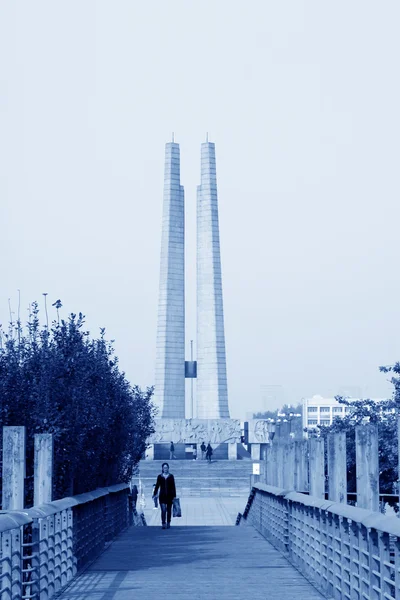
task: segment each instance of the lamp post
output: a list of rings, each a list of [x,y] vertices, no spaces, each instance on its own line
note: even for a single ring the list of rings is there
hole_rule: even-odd
[[[269,436],[269,441],[272,442],[274,438],[275,434],[275,428],[276,428],[274,419],[269,418],[268,420],[267,418],[268,423],[267,428]]]
[[[278,417],[279,417],[283,418],[283,422],[288,422],[289,424],[289,437],[294,438],[296,434],[294,433],[296,432],[292,432],[292,422],[294,419],[303,416],[299,413],[278,413]]]

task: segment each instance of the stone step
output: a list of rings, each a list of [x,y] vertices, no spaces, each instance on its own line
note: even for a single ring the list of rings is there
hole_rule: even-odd
[[[197,490],[192,489],[178,488],[177,493],[178,497],[182,498],[189,497],[200,497],[198,498],[207,497],[246,497],[249,493],[249,488],[230,489],[206,488],[200,488]],[[145,493],[145,497],[148,503],[150,502],[150,495]]]
[[[239,485],[245,486],[250,484],[250,477],[242,478],[232,478],[228,479],[222,478],[197,478],[195,481],[190,478],[178,477],[180,478],[176,478],[176,485],[187,487],[195,487],[209,485],[209,487],[223,487],[227,488],[231,487],[235,487]],[[156,481],[156,477],[141,477],[140,479],[143,484],[154,484]],[[133,477],[134,482],[140,481],[138,477]]]
[[[231,461],[215,460],[210,464],[206,461],[173,460],[168,462],[176,480],[177,492],[181,497],[224,497],[247,496],[249,492],[253,461]],[[162,459],[153,461],[142,461],[139,465],[138,473],[133,478],[133,483],[139,484],[139,475],[147,498],[156,480],[157,476],[161,471]]]
[[[207,472],[212,470],[225,473],[228,472],[236,473],[241,472],[252,472],[252,463],[250,461],[233,465],[228,463],[226,464],[219,462],[211,462],[211,463],[200,461],[170,461],[169,464],[170,470],[180,471]],[[155,470],[159,472],[161,471],[162,461],[144,461],[139,464],[138,469],[142,472]]]
[[[183,467],[192,465],[196,465],[200,468],[202,466],[210,466],[209,462],[205,460],[186,460],[178,461],[180,460],[155,461],[143,461],[139,464],[143,465],[154,464],[160,465],[164,462],[168,462],[170,466],[173,464],[178,464]],[[218,461],[213,459],[210,465],[214,465],[218,464],[221,468],[248,468],[252,463],[257,461]]]
[[[203,481],[199,482],[195,485],[190,482],[182,480],[176,481],[176,487],[179,489],[185,488],[186,489],[194,489],[194,490],[207,488],[226,489],[244,489],[249,490],[250,485],[250,481],[229,482],[207,481]],[[152,488],[154,483],[154,479],[141,479],[142,486],[146,488]],[[137,486],[139,480],[132,480]]]
[[[201,476],[196,474],[196,476],[179,474],[177,472],[173,472],[176,482],[183,481],[189,482],[194,484],[198,481],[202,482],[209,481],[215,481],[218,485],[223,484],[229,487],[232,483],[234,486],[237,482],[244,481],[248,482],[250,479],[250,474],[245,474],[242,476],[236,476],[224,477],[216,475],[210,476]],[[156,481],[158,474],[157,472],[150,474],[140,475],[140,478],[143,482],[144,480],[157,482]],[[139,479],[139,475],[133,477],[133,479]]]

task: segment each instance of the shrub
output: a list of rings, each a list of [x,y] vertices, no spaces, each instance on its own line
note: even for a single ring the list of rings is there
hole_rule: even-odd
[[[59,310],[62,305],[59,299],[54,305],[57,311],[57,319],[50,325],[40,326],[38,304],[33,302],[25,335],[19,320],[11,324],[8,333],[1,335],[0,360],[0,424],[5,425],[25,425],[27,433],[27,491],[26,506],[31,505],[33,493],[33,446],[35,433],[52,433],[54,441],[53,499],[89,491],[96,488],[130,480],[134,469],[146,449],[146,439],[153,431],[154,408],[151,402],[153,387],[144,392],[137,386],[131,386],[118,366],[118,359],[114,354],[113,341],[107,342],[102,328],[98,339],[90,339],[88,332],[83,331],[84,316],[71,313],[67,320],[59,320]]]

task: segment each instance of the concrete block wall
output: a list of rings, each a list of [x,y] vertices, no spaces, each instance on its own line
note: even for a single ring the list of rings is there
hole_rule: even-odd
[[[163,418],[185,418],[185,299],[184,276],[184,190],[180,183],[180,152],[178,143],[166,143],[162,228],[159,294],[154,402],[159,410],[158,417]]]
[[[218,210],[215,150],[215,144],[208,142],[201,144],[201,184],[198,188],[197,199],[197,375],[196,398],[197,412],[196,417],[202,419],[229,418],[223,306]]]

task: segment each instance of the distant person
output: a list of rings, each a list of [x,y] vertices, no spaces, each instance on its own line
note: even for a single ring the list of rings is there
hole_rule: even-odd
[[[158,495],[155,495],[155,491],[156,485],[155,483],[153,486],[153,492],[152,497],[154,504],[154,509],[158,510]]]
[[[206,450],[206,459],[207,459],[209,463],[211,463],[211,459],[213,452],[213,450],[210,443],[208,443]]]
[[[206,451],[206,446],[204,442],[205,441],[203,441],[200,448],[201,448],[201,457],[203,461],[205,459]]]
[[[174,444],[172,440],[171,442],[170,447],[170,460],[174,459],[175,458],[176,458],[174,454],[175,450]]]
[[[132,493],[131,491],[132,496],[132,500],[133,508],[136,509],[137,500],[138,496],[138,489],[135,483],[132,487]]]
[[[158,475],[156,484],[154,488],[153,495],[154,496],[158,494],[161,510],[162,529],[166,529],[170,528],[172,507],[173,501],[176,497],[176,490],[174,476],[169,471],[169,464],[165,462],[162,465],[162,473]]]
[[[197,460],[197,445],[194,445],[193,448],[193,460]]]

